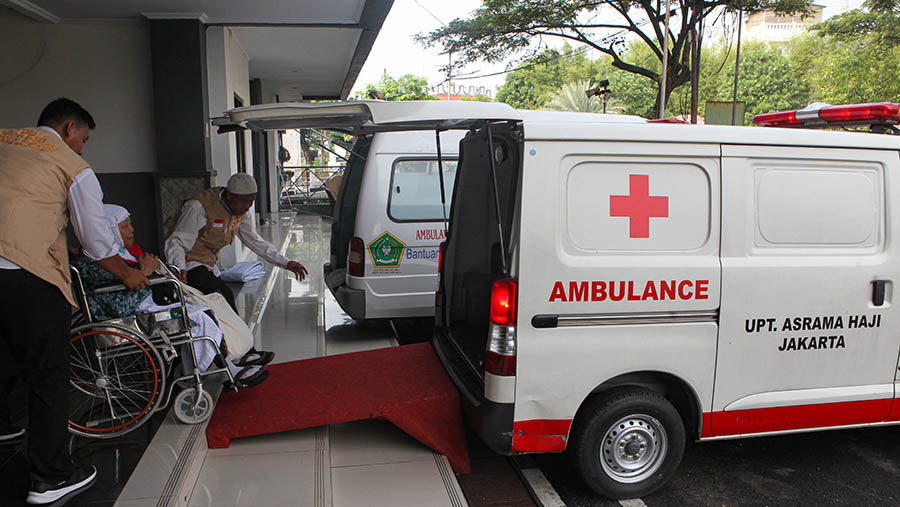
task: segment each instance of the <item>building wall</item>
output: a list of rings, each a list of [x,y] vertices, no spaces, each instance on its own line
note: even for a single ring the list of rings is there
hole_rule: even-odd
[[[43,107],[53,99],[63,96],[76,100],[91,113],[98,125],[85,149],[84,157],[97,173],[151,173],[156,171],[156,158],[154,146],[152,87],[150,60],[149,27],[145,24],[50,24],[38,23],[5,9],[0,11],[0,47],[5,48],[0,69],[0,127],[34,126]]]
[[[249,59],[240,42],[227,27],[214,26],[207,28],[207,54],[209,86],[210,116],[218,116],[235,105],[234,98],[236,94],[245,105],[250,105],[249,79]],[[220,134],[211,131],[211,150],[212,166],[216,173],[214,184],[218,186],[225,186],[229,177],[237,172],[237,137],[236,133]],[[227,267],[246,257],[250,252],[240,244],[240,240],[236,239],[233,247],[226,247],[220,253],[220,265]],[[252,172],[252,151],[250,135],[244,134],[244,150],[245,162],[248,172]]]

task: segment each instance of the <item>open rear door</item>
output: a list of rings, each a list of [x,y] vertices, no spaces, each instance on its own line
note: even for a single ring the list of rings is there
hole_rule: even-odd
[[[219,127],[221,133],[238,129],[271,130],[302,128],[351,129],[358,135],[382,131],[441,129],[466,129],[475,123],[486,120],[518,120],[521,114],[506,104],[497,103],[415,101],[351,101],[323,103],[283,103],[263,104],[227,110],[221,117],[212,118],[212,123]]]

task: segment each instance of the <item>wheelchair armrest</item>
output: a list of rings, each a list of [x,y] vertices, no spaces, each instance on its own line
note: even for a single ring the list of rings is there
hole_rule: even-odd
[[[87,292],[89,294],[99,294],[127,290],[126,286],[118,281],[116,281],[102,284]],[[148,277],[150,282],[149,286],[160,285],[160,284],[169,283],[176,284],[177,282],[165,276],[159,275],[152,275]]]

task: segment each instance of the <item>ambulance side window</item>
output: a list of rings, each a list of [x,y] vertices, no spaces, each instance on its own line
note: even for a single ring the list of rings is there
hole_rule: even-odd
[[[755,243],[757,247],[792,248],[848,247],[869,248],[880,245],[883,203],[880,171],[876,168],[766,168],[758,167],[755,176],[756,184],[757,222]]]
[[[398,159],[393,163],[390,191],[388,201],[388,215],[395,222],[423,221],[440,221],[449,216],[451,198],[456,175],[457,159],[442,159],[445,197],[445,212],[441,208],[441,198],[440,183],[438,179],[439,166],[437,159]]]

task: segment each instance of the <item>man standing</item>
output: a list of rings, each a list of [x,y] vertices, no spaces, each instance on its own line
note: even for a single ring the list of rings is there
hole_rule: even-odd
[[[47,504],[90,487],[96,477],[96,468],[80,468],[71,461],[66,444],[67,436],[69,373],[69,336],[72,306],[75,302],[71,291],[65,228],[70,219],[86,255],[120,278],[130,290],[145,287],[149,282],[142,273],[127,266],[119,256],[102,208],[102,193],[96,176],[80,155],[95,124],[90,114],[75,102],[61,97],[51,103],[42,111],[37,128],[0,130],[0,234],[0,317],[0,340],[16,365],[28,389],[28,436],[27,453],[31,467],[32,483],[26,501],[31,504]],[[8,431],[11,427],[5,407],[11,380],[0,381],[0,425]]]
[[[182,279],[205,294],[217,292],[224,296],[233,309],[237,311],[233,292],[220,277],[216,266],[219,251],[225,246],[232,244],[236,235],[252,251],[272,264],[292,272],[301,280],[305,279],[307,271],[303,265],[280,254],[274,246],[263,239],[255,230],[254,219],[249,213],[257,194],[257,184],[253,177],[244,173],[238,173],[231,176],[225,187],[214,187],[202,192],[185,202],[181,210],[174,230],[165,242],[165,254],[168,262],[175,265],[181,272]]]

